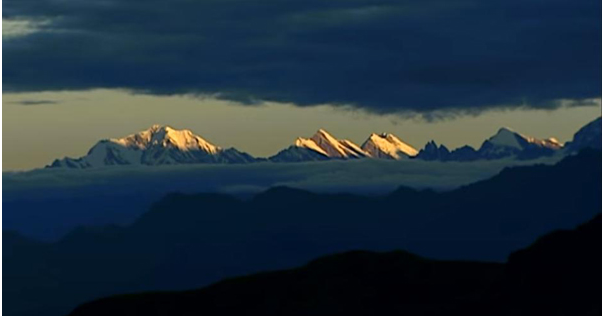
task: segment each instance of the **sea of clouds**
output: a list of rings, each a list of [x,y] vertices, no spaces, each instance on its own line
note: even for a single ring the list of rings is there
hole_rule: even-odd
[[[239,165],[203,165],[110,167],[82,170],[58,169],[41,169],[24,172],[3,172],[3,230],[12,230],[33,238],[43,240],[57,240],[78,226],[129,225],[165,195],[172,192],[192,193],[211,192],[228,194],[243,198],[248,198],[271,187],[285,186],[327,193],[351,193],[367,195],[384,195],[402,186],[422,189],[429,188],[440,191],[450,190],[454,188],[491,177],[507,167],[540,163],[547,164],[555,163],[559,158],[552,157],[533,161],[502,160],[467,162],[431,162],[416,160],[391,161],[377,160],[337,161],[298,163],[259,163]],[[199,209],[204,210],[202,204]]]

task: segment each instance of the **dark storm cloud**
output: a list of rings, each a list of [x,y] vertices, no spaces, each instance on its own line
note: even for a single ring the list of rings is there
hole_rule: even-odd
[[[601,94],[601,5],[599,0],[540,0],[443,1],[421,0],[394,1],[350,0],[316,1],[238,1],[70,0],[4,0],[3,18],[42,21],[37,32],[4,40],[4,91],[29,91],[102,88],[124,88],[151,94],[216,94],[223,98],[252,103],[261,100],[292,102],[300,106],[324,103],[351,105],[377,112],[415,111],[425,113],[442,110],[475,112],[492,107],[523,107],[554,108],[560,106],[559,99],[577,99],[598,98]]]

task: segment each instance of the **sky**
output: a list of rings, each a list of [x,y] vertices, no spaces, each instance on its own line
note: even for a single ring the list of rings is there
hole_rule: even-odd
[[[602,3],[598,0],[495,0],[487,1],[407,0],[403,1],[367,0],[278,0],[252,1],[230,0],[177,1],[141,0],[4,0],[3,13],[3,171],[40,167],[61,156],[82,156],[98,139],[122,136],[148,128],[156,123],[189,129],[224,148],[232,146],[258,156],[268,156],[291,144],[297,136],[309,136],[322,127],[336,135],[360,143],[372,132],[392,132],[418,149],[431,138],[452,148],[466,144],[476,147],[503,125],[534,137],[554,137],[566,142],[578,128],[600,115],[602,76]]]

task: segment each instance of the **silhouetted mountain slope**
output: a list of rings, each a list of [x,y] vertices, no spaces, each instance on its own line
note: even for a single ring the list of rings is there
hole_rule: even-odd
[[[235,315],[239,314],[260,315],[504,315],[599,315],[602,310],[602,291],[600,287],[602,260],[597,251],[602,237],[602,216],[598,215],[595,219],[573,231],[554,232],[538,240],[534,245],[512,254],[508,264],[429,260],[401,251],[386,253],[350,252],[318,259],[301,268],[229,279],[199,290],[167,293],[146,293],[112,297],[84,304],[73,311],[70,316],[123,315]]]
[[[602,315],[602,257],[599,250],[602,243],[602,215],[598,215],[594,219],[574,230],[566,231],[557,231],[540,238],[529,248],[515,252],[510,256],[507,266],[507,300],[514,302],[512,312],[516,310],[525,310],[531,314],[548,315]]]
[[[285,188],[273,188],[247,201],[220,194],[171,194],[164,198],[130,227],[87,228],[74,231],[59,242],[21,250],[4,261],[4,315],[64,315],[77,304],[107,295],[150,290],[172,290],[194,288],[231,276],[296,266],[318,256],[355,249],[378,250],[406,249],[422,256],[444,259],[504,260],[511,251],[528,245],[537,237],[554,229],[571,228],[601,211],[602,155],[597,151],[587,151],[566,159],[554,166],[540,166],[511,168],[492,178],[451,192],[440,193],[402,188],[385,197],[366,197],[347,194],[319,194]]]
[[[72,316],[83,315],[235,315],[239,314],[254,315],[387,315],[391,314],[420,315],[444,314],[460,305],[472,303],[479,297],[479,292],[491,285],[502,269],[502,264],[461,262],[434,261],[421,258],[405,252],[376,253],[355,251],[327,257],[316,260],[301,268],[285,271],[273,272],[226,280],[200,290],[175,293],[153,293],[137,295],[129,295],[101,300],[81,306],[73,312]]]
[[[428,199],[433,203],[442,203],[446,205],[430,206],[443,212],[439,217],[428,219],[426,226],[419,226],[418,231],[426,228],[427,233],[435,232],[458,239],[459,243],[467,244],[472,240],[494,239],[521,238],[535,231],[540,235],[555,229],[572,227],[602,211],[602,187],[600,178],[602,174],[602,160],[598,151],[585,151],[579,156],[568,157],[552,167],[541,165],[526,167],[507,168],[491,179],[475,183],[447,193],[442,193],[438,199]],[[429,252],[428,255],[437,256],[436,252]],[[515,248],[526,246],[517,244]]]
[[[10,260],[13,258],[17,258],[20,260],[27,261],[23,258],[31,254],[36,254],[44,251],[46,244],[41,242],[36,241],[23,236],[16,232],[12,231],[2,231],[2,252],[3,260]],[[33,260],[36,258],[29,258]]]

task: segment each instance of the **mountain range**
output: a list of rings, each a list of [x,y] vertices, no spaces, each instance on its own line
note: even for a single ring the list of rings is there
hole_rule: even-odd
[[[416,158],[427,160],[456,161],[469,161],[481,159],[498,159],[512,157],[519,159],[532,159],[552,155],[563,148],[563,144],[559,143],[555,138],[550,138],[542,140],[520,134],[508,128],[500,128],[495,135],[484,141],[480,148],[477,150],[469,146],[465,146],[449,151],[444,145],[438,146],[434,141],[428,142],[424,149],[420,151]]]
[[[356,159],[391,159],[395,160],[412,158],[426,160],[449,161],[471,161],[483,159],[487,160],[504,158],[523,159],[531,159],[558,154],[564,155],[574,153],[585,147],[602,148],[601,133],[602,119],[598,118],[579,130],[572,141],[564,145],[553,138],[539,139],[524,135],[507,128],[501,128],[495,135],[484,141],[478,150],[466,145],[451,151],[443,145],[438,145],[433,141],[428,142],[423,149],[418,150],[393,134],[386,133],[378,134],[372,133],[361,146],[346,139],[338,139],[322,128],[309,138],[298,137],[291,146],[268,158],[257,158],[233,148],[224,149],[187,130],[178,130],[168,126],[155,125],[144,131],[121,138],[100,140],[84,157],[56,159],[48,168],[70,168],[81,169],[105,166],[126,165],[164,165],[210,163],[242,164],[265,161],[276,162],[294,162]]]
[[[507,263],[432,260],[403,251],[380,253],[364,251],[353,251],[319,258],[302,267],[281,271],[275,271],[225,280],[204,288],[182,292],[142,293],[109,297],[84,304],[75,309],[69,316],[132,315],[236,315],[241,314],[264,315],[385,315],[393,314],[422,316],[449,315],[494,315],[499,316],[522,315],[600,315],[602,311],[602,290],[599,285],[602,280],[602,258],[597,252],[602,235],[602,214],[573,230],[558,231],[545,235],[533,244],[511,254]]]
[[[482,159],[488,160],[506,158],[525,159],[531,159],[558,154],[563,155],[573,154],[584,148],[592,148],[600,150],[602,147],[602,118],[597,118],[580,129],[574,136],[572,141],[562,144],[554,138],[543,139],[539,139],[524,135],[505,127],[499,129],[495,135],[484,141],[480,148],[477,150],[469,146],[463,146],[451,151],[443,145],[438,145],[433,141],[428,142],[424,148],[416,156],[417,159],[442,161],[472,161]]]
[[[180,290],[200,287],[229,277],[263,271],[295,267],[319,256],[355,249],[378,251],[404,249],[418,255],[443,260],[485,260],[501,262],[514,250],[528,246],[538,237],[556,229],[568,229],[593,217],[601,211],[602,169],[600,151],[585,149],[551,166],[539,165],[508,168],[492,178],[446,192],[401,188],[385,196],[367,196],[348,194],[323,194],[277,186],[246,200],[227,195],[208,193],[189,194],[175,193],[165,196],[132,224],[127,226],[79,227],[57,242],[38,242],[8,231],[3,231],[3,313],[8,316],[65,315],[78,304],[109,295],[145,291]],[[366,267],[365,273],[372,275],[383,271]],[[263,290],[249,288],[249,293],[259,293]],[[407,294],[416,289],[410,283]],[[454,281],[448,285],[463,283]]]

